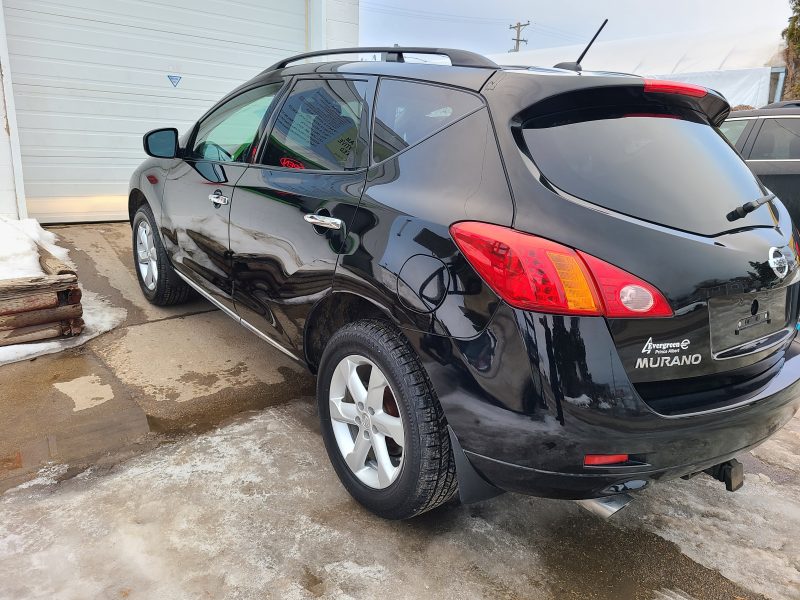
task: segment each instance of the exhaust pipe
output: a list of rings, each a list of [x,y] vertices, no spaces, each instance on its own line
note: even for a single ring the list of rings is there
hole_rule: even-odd
[[[604,519],[607,519],[628,505],[635,498],[628,494],[623,493],[615,495],[593,499],[576,500],[578,504],[590,512]]]

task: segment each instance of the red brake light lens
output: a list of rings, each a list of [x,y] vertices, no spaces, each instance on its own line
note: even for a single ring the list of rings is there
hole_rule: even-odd
[[[697,85],[679,82],[660,80],[648,79],[644,79],[644,89],[645,93],[660,93],[677,94],[700,98],[705,96],[709,93],[706,88]]]
[[[492,289],[507,303],[518,308],[558,314],[606,316],[624,318],[672,316],[672,311],[662,294],[654,287],[640,279],[599,259],[546,239],[497,225],[475,222],[461,222],[451,226],[450,230],[454,240],[468,261]]]
[[[575,251],[554,242],[519,232],[509,228],[479,222],[463,222],[452,225],[450,231],[455,241],[470,263],[496,293],[511,305],[523,309],[570,314],[602,315],[600,303],[586,267]]]
[[[629,454],[618,454],[604,455],[585,455],[584,462],[584,466],[595,466],[608,465],[623,464],[629,461]]]

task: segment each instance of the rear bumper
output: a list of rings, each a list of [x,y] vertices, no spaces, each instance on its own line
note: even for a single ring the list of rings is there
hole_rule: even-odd
[[[651,463],[646,466],[597,469],[592,472],[553,472],[514,464],[466,451],[466,455],[475,469],[494,485],[502,490],[563,499],[583,499],[639,490],[659,480],[668,480],[699,472],[726,461],[766,440],[792,418],[800,406],[800,383],[796,382],[779,392],[739,411],[737,415],[724,415],[724,425],[703,436],[701,448],[679,427],[649,433],[649,443],[640,446],[648,460],[661,466],[655,469]],[[800,361],[795,361],[795,368],[800,368]],[[668,452],[661,451],[665,446],[669,448]]]
[[[413,339],[437,391],[449,423],[475,470],[499,489],[555,498],[576,499],[596,497],[639,489],[655,481],[694,473],[726,460],[764,441],[790,420],[800,407],[800,342],[794,341],[785,354],[783,368],[757,393],[722,410],[679,416],[660,416],[638,397],[617,357],[605,322],[598,318],[572,318],[526,313],[501,306],[487,329],[475,339],[464,341],[422,335]],[[633,454],[642,464],[603,468],[582,466],[584,454]]]

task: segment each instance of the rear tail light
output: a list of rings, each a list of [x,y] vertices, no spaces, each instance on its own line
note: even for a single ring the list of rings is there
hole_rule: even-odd
[[[589,455],[585,455],[584,462],[584,466],[590,466],[613,465],[623,464],[629,461],[629,454],[591,454]]]
[[[558,314],[579,315],[591,315],[624,318],[672,316],[672,311],[662,294],[654,287],[625,271],[594,257],[548,240],[505,227],[477,222],[461,222],[450,226],[451,235],[465,257],[491,288],[507,303],[518,308]]]
[[[580,256],[586,263],[593,275],[603,301],[606,316],[614,318],[621,318],[641,316],[654,317],[668,317],[673,315],[672,310],[665,298],[655,287],[623,270],[593,256],[580,252]]]
[[[644,93],[661,93],[676,94],[694,97],[704,97],[708,94],[708,90],[704,87],[686,83],[670,81],[649,79],[644,79]]]

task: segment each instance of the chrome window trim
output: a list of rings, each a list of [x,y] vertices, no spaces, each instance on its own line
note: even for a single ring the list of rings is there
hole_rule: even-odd
[[[759,115],[755,116],[733,117],[725,120],[725,122],[729,121],[740,120],[768,119],[793,119],[800,118],[800,114],[785,114],[781,115]]]
[[[800,157],[795,159],[748,159],[744,162],[750,163],[751,162],[796,162],[800,161]]]

